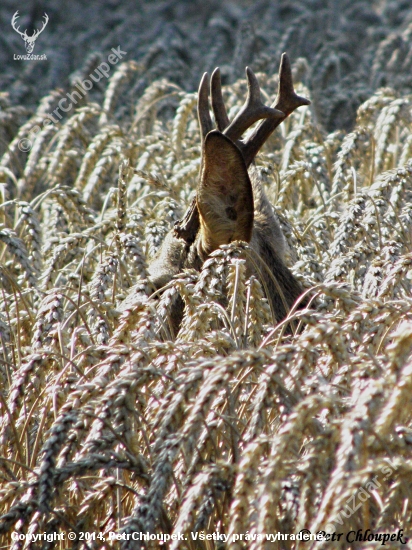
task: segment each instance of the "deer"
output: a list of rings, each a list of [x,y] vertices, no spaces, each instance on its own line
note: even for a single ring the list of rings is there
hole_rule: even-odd
[[[15,25],[19,16],[17,10],[13,16],[11,24],[14,30],[24,39],[25,45],[26,50],[29,54],[33,52],[36,40],[41,33],[42,33],[46,26],[48,22],[49,18],[47,14],[44,14],[44,19],[42,27],[40,30],[35,30],[31,36],[27,36],[27,29],[23,32],[19,31],[20,27]]]
[[[309,105],[311,101],[297,95],[294,89],[290,62],[287,54],[283,52],[280,65],[277,97],[271,107],[265,106],[261,100],[261,93],[257,78],[250,68],[246,67],[247,95],[245,103],[233,119],[229,120],[223,100],[220,71],[217,67],[209,78],[208,73],[204,73],[198,89],[197,112],[201,135],[201,168],[195,197],[182,219],[176,223],[166,236],[158,252],[148,266],[148,277],[157,294],[177,275],[186,269],[201,270],[203,264],[216,249],[223,245],[238,241],[245,241],[259,258],[263,268],[259,269],[274,317],[279,322],[285,319],[290,309],[302,294],[302,287],[284,262],[285,250],[285,240],[278,220],[266,195],[253,163],[255,157],[274,130],[298,107]],[[183,316],[183,299],[171,314],[171,325],[176,336]],[[120,306],[120,312],[128,309],[133,301],[133,288]],[[260,120],[245,140],[241,140],[243,133]],[[209,88],[215,123],[214,128],[209,109]],[[248,266],[249,273],[254,271],[253,266]]]

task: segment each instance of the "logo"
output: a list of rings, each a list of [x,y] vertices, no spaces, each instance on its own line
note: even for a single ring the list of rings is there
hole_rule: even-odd
[[[35,46],[35,43],[38,37],[44,30],[48,22],[49,18],[45,12],[44,17],[42,28],[39,30],[35,30],[31,37],[27,33],[27,29],[23,32],[20,31],[20,27],[15,25],[19,16],[17,10],[12,19],[11,24],[14,30],[21,36],[24,41],[27,54],[32,54]],[[45,58],[45,56],[19,56],[16,58],[31,59],[39,57]]]

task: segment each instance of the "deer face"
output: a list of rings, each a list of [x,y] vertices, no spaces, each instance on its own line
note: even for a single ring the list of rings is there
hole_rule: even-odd
[[[35,39],[31,39],[31,37],[27,37],[26,39],[25,37],[25,46],[27,53],[32,53],[34,49],[35,43]]]
[[[196,197],[183,218],[167,235],[157,255],[149,267],[150,279],[156,289],[160,289],[185,268],[201,269],[203,263],[213,251],[222,245],[235,241],[247,241],[265,266],[261,271],[272,308],[278,321],[282,320],[301,293],[301,287],[283,262],[284,240],[281,230],[254,168],[250,166],[257,152],[276,127],[296,108],[302,105],[308,105],[309,101],[296,95],[293,88],[290,65],[287,56],[283,54],[280,70],[278,95],[273,107],[266,107],[261,103],[259,85],[253,72],[247,68],[248,94],[245,104],[231,123],[228,119],[222,97],[219,69],[214,71],[211,81],[211,101],[217,129],[213,129],[209,108],[208,76],[206,72],[200,84],[198,98],[198,115],[202,136],[202,162]],[[183,312],[183,301],[173,314],[172,324],[176,334]],[[240,139],[245,130],[259,119],[263,119],[246,142]],[[129,301],[127,297],[121,308],[125,310]]]

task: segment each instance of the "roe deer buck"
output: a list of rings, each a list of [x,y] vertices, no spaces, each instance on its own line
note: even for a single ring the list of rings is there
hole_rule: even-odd
[[[248,91],[246,103],[230,123],[223,102],[219,68],[213,72],[210,85],[211,103],[217,129],[213,129],[209,108],[208,73],[204,74],[199,86],[198,99],[198,115],[202,138],[202,159],[200,176],[196,196],[184,217],[167,235],[159,251],[148,268],[150,280],[156,289],[160,289],[185,268],[201,269],[202,265],[209,255],[220,246],[235,241],[246,241],[259,257],[262,264],[261,275],[264,279],[264,286],[269,294],[268,298],[277,321],[281,321],[302,292],[300,285],[283,262],[285,244],[282,232],[254,168],[250,166],[256,154],[277,126],[299,106],[309,105],[310,101],[297,95],[294,91],[290,63],[287,55],[283,53],[279,73],[278,95],[272,107],[267,107],[261,102],[259,84],[252,70],[246,68]],[[176,334],[183,314],[183,300],[172,314],[172,327]],[[245,142],[240,140],[243,133],[259,119],[265,119],[260,122]],[[121,305],[119,310],[125,310],[134,299],[130,294]],[[249,272],[254,270],[248,266]]]

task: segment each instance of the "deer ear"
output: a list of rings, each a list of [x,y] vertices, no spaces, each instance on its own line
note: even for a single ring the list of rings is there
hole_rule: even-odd
[[[209,254],[221,245],[237,240],[250,241],[252,233],[254,213],[253,191],[244,160],[241,151],[231,140],[217,130],[213,130],[207,134],[203,146],[201,176],[197,191],[197,204],[200,216],[201,246],[205,253]]]

